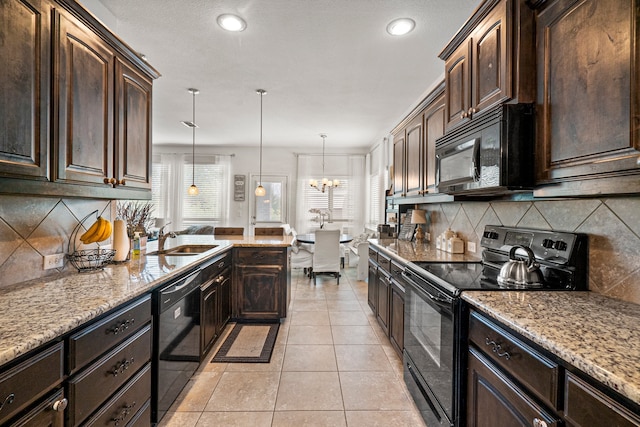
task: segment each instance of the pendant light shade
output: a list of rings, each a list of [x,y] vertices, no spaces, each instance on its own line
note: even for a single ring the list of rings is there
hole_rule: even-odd
[[[193,99],[192,114],[192,121],[182,121],[182,124],[192,129],[192,185],[188,188],[187,193],[189,195],[194,196],[199,194],[199,190],[195,184],[195,134],[197,126],[195,120],[195,114],[196,108],[195,101],[195,97],[199,92],[199,90],[194,88],[189,88],[188,90],[192,95]]]
[[[262,197],[266,195],[266,191],[262,184],[261,180],[262,174],[262,157],[263,135],[263,96],[267,94],[266,90],[261,89],[257,89],[256,93],[260,95],[260,150],[259,154],[260,168],[259,181],[258,185],[255,190],[255,196]]]

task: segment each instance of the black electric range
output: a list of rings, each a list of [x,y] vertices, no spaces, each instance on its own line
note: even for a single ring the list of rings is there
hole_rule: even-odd
[[[460,296],[463,291],[480,290],[587,290],[588,252],[588,238],[583,234],[493,226],[486,226],[481,240],[482,258],[481,262],[418,262],[408,263],[402,275],[405,283],[404,352],[404,380],[428,426],[459,426],[465,423],[461,420],[464,403],[462,395],[463,373],[465,368],[463,307]],[[524,246],[531,250],[543,275],[542,286],[533,288],[504,286],[496,281],[501,268],[509,259],[510,250],[515,246]],[[515,249],[514,258],[528,256]]]
[[[588,240],[585,234],[495,226],[486,226],[481,240],[482,260],[477,262],[445,263],[439,262],[419,261],[407,264],[407,269],[419,275],[434,281],[453,297],[457,297],[463,290],[511,290],[515,289],[526,290],[540,289],[547,290],[587,290],[588,252]],[[503,286],[497,282],[497,277],[503,264],[509,261],[509,252],[514,245],[525,246],[531,249],[543,275],[545,284],[540,288],[532,288]],[[517,251],[516,255],[520,257],[525,254]]]

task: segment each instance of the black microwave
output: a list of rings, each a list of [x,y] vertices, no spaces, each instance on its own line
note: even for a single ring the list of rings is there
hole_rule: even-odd
[[[535,164],[534,159],[535,127],[534,108],[533,104],[502,104],[486,112],[464,125],[448,133],[436,140],[436,183],[439,192],[455,195],[493,195],[516,191],[532,190],[534,183]]]

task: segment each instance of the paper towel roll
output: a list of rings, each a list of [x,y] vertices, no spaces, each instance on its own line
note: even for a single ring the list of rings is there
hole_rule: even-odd
[[[130,241],[128,237],[127,232],[126,224],[124,220],[114,220],[113,247],[117,251],[113,259],[113,260],[117,262],[121,262],[126,260],[129,254],[130,246]]]

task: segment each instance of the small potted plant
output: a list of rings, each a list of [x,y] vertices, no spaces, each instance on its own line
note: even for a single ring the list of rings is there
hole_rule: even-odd
[[[127,201],[125,202],[118,202],[116,208],[116,216],[126,222],[127,232],[129,239],[133,239],[136,232],[139,232],[141,237],[140,242],[141,249],[145,248],[149,231],[154,226],[155,218],[151,216],[154,209],[152,202]]]

